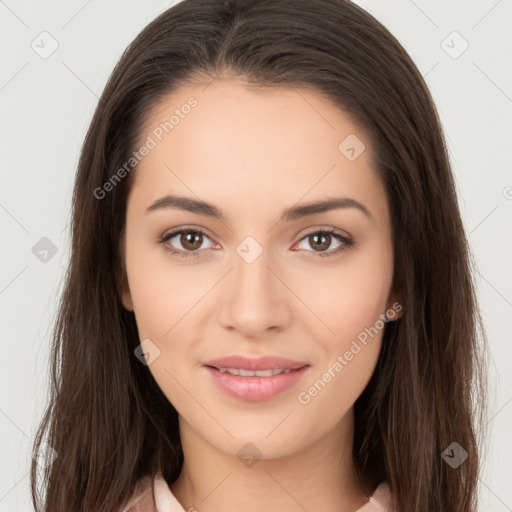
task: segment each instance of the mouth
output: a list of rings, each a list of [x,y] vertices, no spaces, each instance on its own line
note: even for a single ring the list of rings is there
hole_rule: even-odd
[[[210,377],[218,388],[225,393],[240,400],[247,401],[262,401],[269,400],[289,389],[298,383],[311,366],[306,363],[296,363],[292,365],[288,362],[288,367],[284,368],[279,366],[261,369],[254,369],[245,367],[221,366],[206,364],[202,366],[208,373]]]
[[[304,366],[299,366],[292,368],[277,368],[261,370],[253,370],[241,368],[221,368],[205,365],[211,368],[217,370],[222,373],[227,373],[238,376],[243,377],[259,377],[264,378],[271,377],[276,375],[287,374],[298,369],[302,368]]]
[[[232,356],[222,357],[204,362],[203,365],[212,367],[221,370],[237,370],[246,372],[249,371],[254,371],[274,370],[278,371],[295,370],[310,363],[276,356],[262,356],[255,358],[242,355],[230,355]]]

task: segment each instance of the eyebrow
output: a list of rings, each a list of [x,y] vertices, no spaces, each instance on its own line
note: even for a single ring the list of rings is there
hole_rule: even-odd
[[[280,221],[293,221],[307,216],[326,212],[337,209],[354,208],[359,210],[370,219],[374,218],[367,207],[355,199],[347,197],[334,198],[316,201],[296,206],[291,207],[283,211]],[[225,222],[227,219],[224,213],[218,208],[210,203],[203,201],[191,198],[172,195],[167,195],[155,201],[146,209],[146,213],[157,210],[169,208],[178,209],[218,219]]]

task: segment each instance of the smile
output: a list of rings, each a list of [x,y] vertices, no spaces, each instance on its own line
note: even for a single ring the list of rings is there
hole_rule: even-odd
[[[228,395],[244,401],[251,401],[255,402],[269,400],[284,392],[298,383],[303,377],[310,366],[306,365],[295,369],[283,369],[279,368],[262,370],[250,370],[235,368],[218,368],[210,366],[201,367],[206,370],[216,386],[222,391]]]
[[[292,369],[280,369],[254,370],[241,369],[231,368],[216,368],[222,373],[227,373],[244,377],[269,377],[280,374],[284,373],[288,373],[292,371]]]

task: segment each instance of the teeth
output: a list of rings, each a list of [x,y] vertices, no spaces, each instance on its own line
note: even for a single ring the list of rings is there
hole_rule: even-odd
[[[243,369],[225,368],[219,368],[220,373],[228,373],[239,376],[248,377],[256,376],[259,377],[269,377],[283,373],[289,373],[292,369],[277,369],[257,370],[255,371]]]

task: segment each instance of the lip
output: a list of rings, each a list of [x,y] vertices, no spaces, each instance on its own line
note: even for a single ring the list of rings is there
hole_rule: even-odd
[[[264,370],[277,368],[282,369],[296,369],[308,365],[308,363],[275,356],[265,356],[254,358],[238,355],[234,355],[208,361],[203,363],[204,366],[209,366],[217,368],[237,368],[256,371],[257,370]]]
[[[272,356],[266,356],[254,359],[241,356],[231,356],[205,362],[203,366],[219,389],[238,399],[248,401],[262,401],[271,399],[299,382],[310,367],[308,363]],[[275,368],[292,370],[290,372],[268,377],[244,377],[221,372],[217,368],[237,368],[251,370],[266,370]]]

